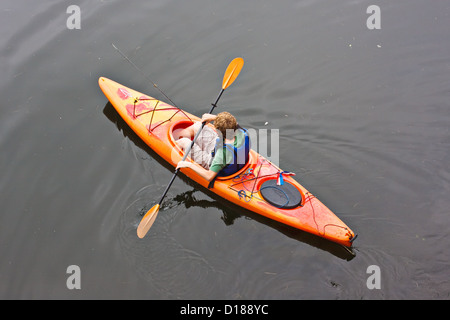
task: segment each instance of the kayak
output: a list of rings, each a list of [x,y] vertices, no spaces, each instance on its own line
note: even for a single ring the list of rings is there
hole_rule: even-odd
[[[186,176],[217,195],[239,206],[268,218],[326,239],[350,248],[356,236],[353,231],[315,196],[293,178],[294,174],[284,171],[254,150],[250,148],[249,160],[241,170],[231,176],[223,177],[217,177],[212,185],[205,179],[189,168],[181,168],[180,171]],[[104,77],[99,77],[99,85],[103,93],[127,124],[144,142],[173,167],[183,158],[184,154],[175,142],[178,138],[178,132],[202,119],[177,107],[137,91]],[[193,161],[187,156],[186,161]]]

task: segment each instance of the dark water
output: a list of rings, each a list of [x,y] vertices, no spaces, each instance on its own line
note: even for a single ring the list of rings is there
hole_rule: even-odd
[[[446,299],[450,292],[449,272],[450,110],[450,1],[167,1],[76,1],[81,10],[81,29],[67,29],[69,1],[2,1],[0,8],[0,165],[2,172],[0,180],[0,299]],[[280,130],[280,167],[297,173],[297,179],[358,233],[354,258],[329,242],[273,223],[216,199],[185,179],[178,178],[171,188],[157,220],[145,240],[135,237],[140,216],[158,200],[173,173],[122,123],[97,86],[98,76],[105,76],[163,100],[162,96],[113,49],[113,42],[180,107],[199,115],[207,111],[220,89],[223,72],[233,57],[242,56],[246,63],[238,79],[223,96],[220,107],[235,114],[243,126]],[[381,30],[368,30],[366,9],[373,3],[381,8]],[[79,265],[81,272],[81,290],[69,290],[66,285],[69,265]],[[380,267],[380,290],[367,288],[368,268],[373,265]]]

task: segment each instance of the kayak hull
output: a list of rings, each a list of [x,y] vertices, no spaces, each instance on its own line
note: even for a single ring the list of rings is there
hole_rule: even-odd
[[[260,190],[262,184],[268,180],[277,179],[282,170],[252,149],[250,153],[250,160],[240,171],[229,177],[219,177],[209,190],[221,197],[239,206],[271,219],[318,236],[351,248],[351,245],[356,236],[354,232],[329,209],[291,176],[283,176],[283,180],[296,187],[302,198],[299,206],[289,209],[285,209],[273,206],[262,197]],[[144,94],[104,77],[99,77],[99,86],[107,98],[127,124],[143,141],[173,167],[183,158],[183,152],[175,143],[178,130],[190,125],[195,121],[200,121],[198,117],[169,104]],[[202,186],[208,189],[209,182],[189,168],[183,168],[179,171]],[[193,161],[188,156],[187,161]]]

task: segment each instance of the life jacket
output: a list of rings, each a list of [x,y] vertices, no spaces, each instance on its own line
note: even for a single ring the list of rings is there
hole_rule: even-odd
[[[240,170],[246,165],[249,160],[250,144],[250,139],[247,130],[243,128],[238,128],[244,135],[244,142],[240,147],[236,147],[232,144],[227,144],[223,143],[223,141],[219,136],[216,140],[216,144],[214,149],[212,153],[212,159],[218,151],[222,150],[224,153],[224,159],[226,159],[226,150],[228,149],[233,155],[233,160],[222,169],[218,173],[214,179],[210,182],[209,188],[212,187],[217,176],[228,176],[234,174]]]

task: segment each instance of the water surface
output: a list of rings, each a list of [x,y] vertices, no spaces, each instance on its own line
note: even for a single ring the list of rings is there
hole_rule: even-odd
[[[437,299],[449,299],[449,172],[450,4],[446,1],[377,1],[381,9],[381,30],[369,30],[366,25],[368,1],[117,1],[80,1],[81,29],[67,29],[69,1],[2,1],[0,8],[0,94],[2,98],[0,124],[0,203],[2,207],[0,218],[0,297],[6,299]],[[353,258],[331,243],[269,221],[225,203],[182,177],[174,182],[156,222],[144,241],[135,237],[140,215],[159,199],[173,172],[120,120],[96,84],[101,75],[161,99],[165,98],[143,77],[145,73],[180,107],[199,115],[207,111],[220,90],[221,79],[229,60],[241,55],[246,63],[239,77],[220,100],[221,109],[234,113],[242,125],[257,129],[280,129],[280,167],[297,173],[298,180],[359,234]],[[67,290],[67,266],[78,265],[82,273],[81,290]],[[380,266],[382,289],[367,289],[368,266]],[[110,45],[115,43],[144,73],[137,72]]]

